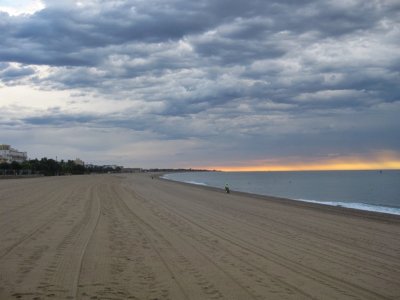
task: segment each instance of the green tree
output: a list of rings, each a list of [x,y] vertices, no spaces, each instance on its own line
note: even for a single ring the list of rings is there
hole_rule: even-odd
[[[2,162],[1,164],[0,162],[0,169],[3,175],[6,175],[8,170],[10,169],[10,164],[6,162]]]
[[[22,174],[31,174],[32,172],[32,163],[31,165],[30,161],[25,161],[21,163],[21,170]]]
[[[29,160],[30,167],[32,174],[36,174],[40,173],[40,163],[38,159],[32,159],[34,160]]]
[[[12,172],[13,170],[14,175],[18,174],[21,169],[21,167],[20,163],[16,162],[17,161],[12,161],[11,165],[10,165]]]

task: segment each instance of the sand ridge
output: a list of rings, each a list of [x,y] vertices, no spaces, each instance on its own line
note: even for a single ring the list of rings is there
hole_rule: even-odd
[[[221,191],[155,179],[146,174],[126,175],[92,175],[0,181],[0,299],[400,299],[400,219],[377,214],[357,213],[350,210],[331,209],[313,205],[300,205],[265,197],[256,197],[239,193],[225,194]]]

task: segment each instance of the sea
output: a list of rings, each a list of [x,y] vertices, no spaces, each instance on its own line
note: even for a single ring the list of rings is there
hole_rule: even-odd
[[[165,179],[199,185],[215,187],[223,189],[227,183],[231,190],[255,194],[275,196],[295,200],[356,209],[391,214],[400,215],[400,170],[375,170],[373,171],[302,171],[280,172],[195,172],[173,173],[163,175]]]

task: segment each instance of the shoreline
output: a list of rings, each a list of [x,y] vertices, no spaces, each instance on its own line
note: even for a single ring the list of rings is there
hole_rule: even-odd
[[[289,200],[295,202],[301,202],[303,203],[319,205],[327,207],[334,207],[347,209],[375,214],[381,214],[400,217],[400,208],[395,206],[389,206],[356,202],[334,201],[325,201],[313,199],[291,198],[283,196],[277,196],[265,194],[260,194],[249,192],[239,191],[230,189],[231,191],[237,193],[241,193],[245,195],[251,195],[285,200]],[[203,183],[197,182],[183,181],[172,179],[162,177],[172,173],[163,173],[158,175],[158,178],[165,180],[169,180],[173,182],[177,182],[196,186],[203,187],[207,187],[211,188],[222,189],[217,187],[211,186]],[[391,171],[400,171],[398,170],[388,170]],[[320,172],[319,170],[314,172]]]
[[[343,214],[364,217],[369,217],[377,219],[386,218],[396,220],[400,222],[400,215],[382,212],[365,210],[335,205],[324,204],[316,202],[308,202],[314,200],[302,200],[266,195],[231,190],[231,193],[234,194],[255,198],[262,200],[269,201],[275,201],[282,204],[290,205],[307,208],[315,209],[321,211],[326,211],[333,212],[339,214]],[[225,193],[223,188],[219,188],[211,186],[191,183],[169,179],[161,177],[170,173],[163,173],[155,176],[158,180],[162,180],[184,185],[186,186],[190,186],[205,190],[214,191]]]

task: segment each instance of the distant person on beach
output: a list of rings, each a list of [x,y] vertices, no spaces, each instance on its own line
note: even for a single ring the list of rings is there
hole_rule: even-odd
[[[225,189],[226,193],[230,194],[228,193],[230,193],[230,189],[227,183],[225,186]]]

